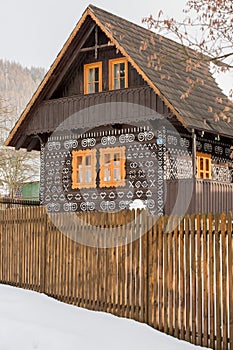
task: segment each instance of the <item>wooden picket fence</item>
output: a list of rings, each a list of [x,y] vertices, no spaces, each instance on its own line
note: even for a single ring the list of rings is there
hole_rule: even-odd
[[[111,213],[91,213],[73,214],[67,218],[67,214],[48,215],[44,207],[23,207],[23,208],[0,210],[0,282],[45,293],[63,301],[93,310],[99,310],[112,313],[119,316],[131,318],[149,325],[168,334],[195,344],[216,349],[233,349],[233,268],[232,264],[233,246],[232,214],[187,216],[183,218],[173,217],[154,218],[147,215],[147,211]]]

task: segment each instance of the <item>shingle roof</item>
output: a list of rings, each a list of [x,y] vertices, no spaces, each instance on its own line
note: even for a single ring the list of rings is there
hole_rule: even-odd
[[[226,97],[217,84],[209,70],[208,64],[203,62],[199,68],[193,69],[189,72],[186,72],[187,64],[186,66],[187,55],[184,54],[184,49],[182,45],[171,40],[154,33],[151,31],[105,11],[94,6],[90,5],[89,7],[93,13],[109,32],[124,50],[140,68],[144,73],[153,83],[176,110],[179,113],[187,127],[191,127],[233,136],[233,112],[224,113],[231,119],[230,123],[222,119],[215,121],[213,111],[219,113],[224,110],[227,103],[224,101]],[[192,90],[187,98],[181,100],[181,97],[187,90],[190,86],[186,79],[189,77],[194,81],[199,80],[204,80],[204,84],[200,84]],[[159,70],[155,60],[155,68],[150,64],[151,58],[156,55],[163,57],[159,66]],[[195,56],[195,52],[189,49],[190,55]],[[222,103],[217,102],[217,98],[223,101]],[[213,113],[209,112],[211,106]]]
[[[75,39],[86,18],[90,16],[116,46],[123,55],[127,57],[129,61],[167,105],[185,127],[208,131],[232,137],[233,133],[233,116],[232,111],[226,113],[231,121],[230,123],[221,119],[217,123],[214,119],[213,113],[209,112],[210,107],[219,114],[224,109],[226,97],[218,86],[211,74],[206,63],[202,63],[199,68],[186,72],[186,56],[184,54],[184,48],[179,44],[169,39],[160,36],[144,28],[96,7],[90,4],[61,50],[47,74],[20,117],[5,143],[7,145],[14,145],[16,140],[19,136],[19,130],[31,115],[31,110],[37,105],[42,102],[46,92],[46,88],[52,84],[59,71],[63,61],[70,46]],[[186,78],[189,77],[194,81],[197,79],[204,80],[204,85],[201,84],[192,90],[188,98],[181,100],[181,95],[185,93],[189,86]],[[162,54],[163,57],[159,69],[156,69],[156,59],[155,66],[151,65],[151,59]],[[220,100],[224,100],[222,104],[216,102],[217,96]],[[195,55],[194,51],[190,51],[191,55]]]

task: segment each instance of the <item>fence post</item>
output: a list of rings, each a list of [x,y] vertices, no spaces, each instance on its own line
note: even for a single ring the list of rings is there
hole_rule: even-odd
[[[41,212],[41,234],[40,238],[41,242],[41,248],[40,267],[40,291],[41,293],[45,293],[46,291],[46,247],[47,239],[48,217],[46,212],[44,208],[42,208],[44,207],[40,208]]]
[[[0,282],[2,282],[2,265],[3,267],[2,260],[2,247],[3,237],[2,239],[3,231],[3,211],[0,207]],[[1,202],[0,204],[1,206]]]
[[[229,324],[230,322],[229,328],[230,348],[230,350],[233,350],[233,311],[232,313],[233,307],[233,265],[232,267],[233,261],[233,242],[232,219],[233,221],[232,213],[229,213],[228,218],[228,267],[228,271],[229,277],[228,275],[229,285]]]

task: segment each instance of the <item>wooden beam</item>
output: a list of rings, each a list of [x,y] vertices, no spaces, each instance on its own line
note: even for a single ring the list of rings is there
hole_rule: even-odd
[[[24,135],[20,137],[16,144],[15,149],[15,150],[19,150],[27,138],[29,136],[26,135]]]
[[[95,30],[95,59],[97,59],[98,55],[98,28],[96,25]]]
[[[28,146],[27,147],[27,151],[30,152],[33,150],[35,150],[35,148],[38,142],[39,142],[39,138],[35,136],[35,137],[32,138]]]
[[[107,47],[111,47],[115,45],[114,44],[110,42],[106,44],[98,45],[97,48],[99,49]],[[94,46],[90,47],[80,49],[80,52],[86,52],[95,50],[96,47]]]

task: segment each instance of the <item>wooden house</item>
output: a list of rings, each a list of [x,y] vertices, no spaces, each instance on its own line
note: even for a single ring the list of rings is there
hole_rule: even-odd
[[[214,212],[229,211],[233,209],[233,161],[230,156],[233,136],[233,114],[227,107],[226,98],[210,73],[208,65],[204,62],[194,68],[187,70],[187,61],[182,45],[91,5],[86,10],[58,55],[50,69],[8,137],[6,145],[24,149],[41,151],[41,173],[40,190],[41,202],[52,212],[65,211],[69,212],[98,210],[105,211],[118,211],[128,208],[137,199],[147,206],[151,214],[179,214],[195,212]],[[183,98],[190,86],[190,79],[198,85],[189,94],[188,98]],[[191,57],[195,60],[195,52],[190,50]]]

